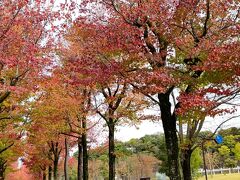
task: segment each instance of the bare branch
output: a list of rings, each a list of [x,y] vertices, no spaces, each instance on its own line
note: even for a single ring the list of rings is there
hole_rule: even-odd
[[[157,104],[160,104],[159,101],[158,101],[150,95],[139,90],[141,89],[135,85],[131,83],[130,83],[134,88],[138,90],[144,95],[150,99]]]
[[[80,137],[78,136],[77,136],[70,134],[62,132],[63,133],[59,133],[67,136],[73,137],[78,139]]]
[[[118,91],[120,86],[118,82],[116,90],[114,92],[113,96],[115,97]]]
[[[93,125],[86,129],[86,131],[90,130],[91,129],[99,123],[100,119],[98,121],[93,124]]]
[[[122,100],[125,93],[126,93],[126,89],[127,89],[126,83],[125,83],[121,92],[117,99],[117,100],[114,106],[113,105],[113,110],[116,110],[119,106]]]
[[[7,150],[14,145],[14,142],[13,142],[4,148],[0,150],[0,154]]]
[[[110,97],[111,96],[112,96],[111,90],[108,86],[107,89]]]
[[[218,125],[214,132],[213,131],[212,135],[211,135],[207,138],[212,138],[217,132],[219,128],[221,128],[222,125],[231,120],[236,118],[240,117],[240,115],[235,115],[237,116],[233,116],[227,119]]]
[[[105,98],[108,98],[108,96],[104,89],[102,87],[102,93]]]
[[[96,111],[98,115],[99,114],[105,121],[109,121],[108,120],[105,115],[104,115],[99,111],[98,110]]]
[[[206,36],[208,28],[208,22],[210,18],[210,0],[207,0],[206,3],[206,17],[204,23],[203,31],[201,36],[199,37],[201,38],[205,36]]]

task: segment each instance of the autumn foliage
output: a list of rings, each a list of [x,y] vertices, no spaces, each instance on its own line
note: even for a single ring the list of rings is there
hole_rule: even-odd
[[[165,137],[168,161],[168,170],[166,174],[173,180],[177,179],[192,180],[190,158],[197,145],[197,139],[207,117],[215,117],[233,113],[237,111],[235,100],[239,96],[240,88],[239,79],[240,69],[239,53],[240,49],[239,36],[239,0],[223,0],[219,1],[207,0],[157,0],[143,1],[135,0],[131,1],[113,0],[84,0],[77,3],[73,1],[60,3],[46,0],[1,0],[0,5],[0,147],[0,177],[4,177],[8,166],[19,157],[23,157],[25,166],[34,177],[44,179],[53,177],[57,179],[60,174],[59,164],[63,165],[65,179],[67,179],[69,149],[78,147],[77,174],[78,179],[88,179],[88,152],[91,143],[96,141],[96,133],[100,124],[106,126],[108,130],[108,151],[109,180],[115,179],[115,132],[117,126],[128,124],[135,125],[146,119],[157,121],[161,119]],[[148,110],[154,110],[154,114],[147,114]],[[8,153],[13,154],[10,159]]]

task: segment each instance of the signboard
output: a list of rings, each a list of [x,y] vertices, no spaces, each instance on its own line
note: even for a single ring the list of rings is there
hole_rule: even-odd
[[[214,140],[216,140],[214,141],[218,144],[222,144],[223,142],[223,137],[221,135],[217,135]]]

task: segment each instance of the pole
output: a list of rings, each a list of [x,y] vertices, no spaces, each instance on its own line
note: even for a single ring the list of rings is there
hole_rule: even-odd
[[[205,179],[208,180],[206,166],[205,154],[204,145],[204,139],[202,142],[202,152],[204,167],[205,175]]]

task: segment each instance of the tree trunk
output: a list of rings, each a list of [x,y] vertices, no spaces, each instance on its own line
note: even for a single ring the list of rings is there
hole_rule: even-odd
[[[115,180],[115,156],[116,158],[115,151],[115,146],[114,137],[115,125],[113,119],[109,119],[108,125],[109,129],[109,138],[108,136],[109,140],[109,180]]]
[[[58,159],[55,159],[54,162],[53,170],[54,180],[57,180],[58,172]]]
[[[184,180],[192,180],[191,167],[191,158],[192,150],[190,149],[186,149],[188,150],[183,150],[182,153],[182,157],[181,162],[182,166],[183,176]]]
[[[78,141],[78,160],[77,175],[77,180],[81,180],[82,178],[82,151],[81,138],[79,138]]]
[[[69,146],[67,140],[67,138],[65,138],[65,153],[64,168],[64,174],[65,180],[66,180],[70,179],[68,177],[68,164],[69,150]]]
[[[0,180],[4,180],[4,172],[1,168],[0,171]]]
[[[43,177],[42,175],[43,179],[43,180],[47,180],[46,170],[44,171],[43,172]]]
[[[176,125],[176,117],[175,113],[171,114],[171,104],[169,98],[169,93],[164,94],[162,94],[164,93],[158,94],[158,97],[160,104],[159,104],[161,112],[161,117],[164,131],[166,147],[167,151],[168,163],[168,175],[170,178],[170,180],[180,180],[181,178],[180,172],[179,169],[179,152],[178,141]]]
[[[0,170],[0,180],[4,180],[4,171],[1,167]]]
[[[58,165],[60,154],[62,149],[59,147],[59,143],[57,141],[56,143],[52,142],[52,152],[54,157],[53,162],[53,172],[54,180],[57,180],[58,178]]]
[[[82,127],[85,131],[82,135],[82,142],[83,158],[83,180],[88,180],[88,155],[87,144],[87,140],[86,127],[87,129],[86,124],[86,119],[83,119],[82,122]]]
[[[52,180],[52,168],[53,167],[49,166],[48,173],[48,180]]]
[[[7,160],[5,160],[1,158],[0,159],[0,180],[4,180],[5,178],[5,173],[7,166]]]

